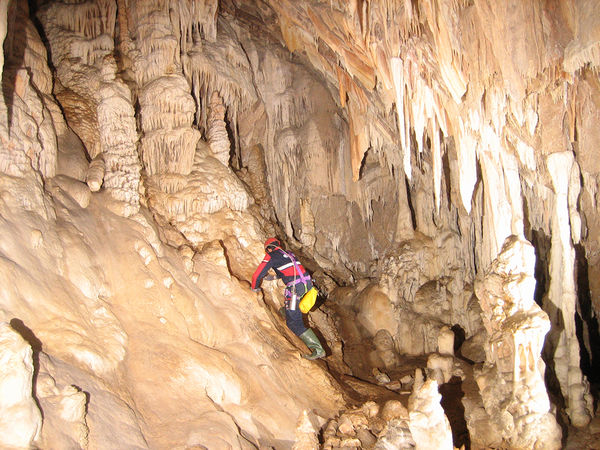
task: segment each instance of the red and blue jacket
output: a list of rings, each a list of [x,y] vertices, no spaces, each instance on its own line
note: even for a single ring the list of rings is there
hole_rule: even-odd
[[[262,280],[271,268],[275,271],[277,278],[281,279],[286,285],[286,296],[291,296],[291,290],[294,291],[294,286],[298,287],[298,294],[302,294],[312,287],[312,281],[310,276],[300,262],[297,261],[293,253],[287,252],[280,248],[277,248],[272,251],[265,254],[264,258],[255,271],[252,278],[252,289],[257,289],[260,285]],[[296,286],[301,283],[301,286]]]

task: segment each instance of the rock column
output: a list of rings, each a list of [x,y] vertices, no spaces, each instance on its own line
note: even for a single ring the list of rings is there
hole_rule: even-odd
[[[229,158],[230,144],[224,119],[226,110],[221,97],[217,91],[213,91],[210,100],[207,128],[207,136],[210,147],[214,157],[220,161],[227,167],[229,163]]]
[[[552,180],[555,196],[551,222],[552,235],[550,261],[550,283],[547,301],[549,304],[545,309],[553,312],[556,316],[552,322],[557,325],[562,323],[565,328],[553,334],[553,339],[550,344],[554,346],[554,367],[567,407],[567,412],[572,424],[577,427],[584,427],[590,422],[592,408],[588,382],[581,372],[580,366],[579,345],[576,333],[575,319],[577,298],[575,283],[575,252],[572,240],[571,219],[569,212],[569,193],[580,186],[571,184],[571,172],[574,168],[574,155],[570,152],[552,153],[547,159],[547,166]]]
[[[555,418],[550,412],[550,405],[544,382],[544,364],[541,358],[541,352],[550,324],[547,314],[534,302],[535,279],[534,275],[535,253],[532,245],[522,238],[513,235],[507,238],[500,253],[483,275],[475,282],[475,292],[480,302],[482,319],[487,333],[487,340],[485,344],[486,361],[482,368],[475,370],[475,376],[492,429],[502,430],[497,438],[513,448],[537,448],[540,444],[549,449],[561,447],[561,433]],[[475,435],[481,431],[470,430]]]

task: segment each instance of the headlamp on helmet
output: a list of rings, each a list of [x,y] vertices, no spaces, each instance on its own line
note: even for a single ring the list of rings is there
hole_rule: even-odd
[[[264,245],[265,249],[266,252],[269,253],[276,249],[281,247],[281,245],[280,241],[275,238],[270,238],[266,240]]]

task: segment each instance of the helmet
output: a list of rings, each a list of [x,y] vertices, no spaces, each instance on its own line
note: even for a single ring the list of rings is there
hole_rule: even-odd
[[[278,248],[282,245],[281,244],[279,240],[275,238],[270,238],[265,241],[264,248],[265,246],[265,251],[269,253],[277,248]]]

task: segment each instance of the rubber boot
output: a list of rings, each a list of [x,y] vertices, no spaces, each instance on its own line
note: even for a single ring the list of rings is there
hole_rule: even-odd
[[[312,352],[310,355],[303,355],[304,358],[311,360],[321,358],[325,356],[325,352],[318,338],[315,334],[313,330],[309,328],[303,333],[299,336],[301,339]]]

